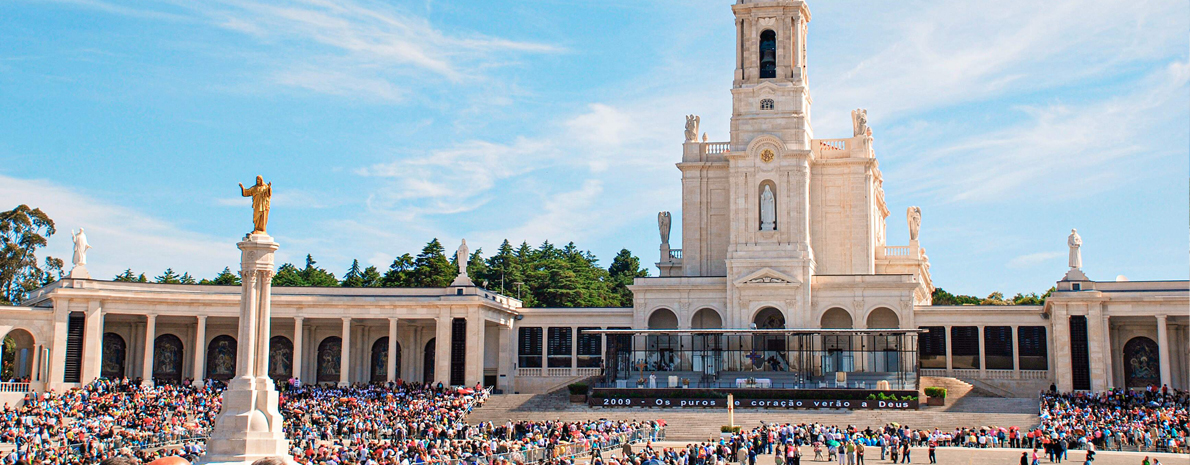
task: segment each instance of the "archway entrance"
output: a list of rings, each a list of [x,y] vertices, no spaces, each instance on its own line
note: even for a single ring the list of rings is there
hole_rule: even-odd
[[[1125,384],[1127,388],[1141,388],[1149,386],[1160,387],[1159,354],[1158,346],[1152,339],[1143,336],[1131,338],[1123,347],[1123,360],[1125,372]]]
[[[825,335],[823,339],[823,354],[820,361],[822,374],[826,375],[838,372],[854,372],[854,344],[851,335]],[[853,329],[853,319],[847,310],[836,307],[826,310],[820,320],[820,327],[827,329]]]
[[[786,353],[787,347],[786,335],[782,334],[760,334],[753,337],[753,352],[750,357],[754,369],[774,371],[789,371],[789,361]],[[757,312],[753,319],[753,324],[756,329],[785,329],[786,321],[783,313],[778,309],[771,307],[766,307]]]
[[[692,356],[693,370],[708,376],[713,376],[721,369],[722,359],[722,336],[718,334],[701,334],[695,333],[693,339],[694,351]],[[722,329],[722,318],[716,310],[709,308],[703,308],[694,313],[691,323],[691,329]]]
[[[0,380],[4,381],[31,380],[33,372],[33,361],[35,353],[35,344],[33,336],[28,331],[21,329],[13,329],[4,338],[2,342],[2,356],[0,356]]]
[[[435,364],[436,338],[431,338],[426,344],[424,348],[423,359],[423,383],[430,383],[434,380]]]
[[[227,335],[221,335],[211,340],[207,350],[206,378],[222,381],[226,381],[235,376],[237,351],[237,343],[235,339]]]
[[[901,371],[900,345],[901,341],[901,335],[868,335],[865,349],[868,353],[868,367],[863,371],[878,372],[896,372]],[[895,312],[888,308],[883,307],[872,310],[867,317],[867,329],[895,329],[899,327],[899,318]]]
[[[102,348],[101,377],[107,379],[122,379],[125,375],[126,344],[124,339],[118,334],[109,332],[103,335]]]
[[[181,341],[178,337],[171,334],[166,334],[156,337],[154,344],[154,349],[152,376],[155,382],[174,384],[180,383],[182,376],[183,352],[183,346]]]
[[[387,382],[387,371],[389,338],[386,336],[375,341],[372,347],[370,360],[371,370],[370,377],[373,382]],[[399,377],[401,362],[401,350],[398,342],[395,357],[397,378]]]
[[[270,338],[269,347],[268,373],[269,377],[275,380],[286,380],[292,377],[292,367],[293,345],[289,338],[282,336],[274,336]]]
[[[342,342],[340,337],[336,336],[331,336],[324,339],[319,345],[317,353],[318,354],[317,365],[317,374],[316,378],[319,383],[326,382],[337,383],[340,379],[340,367]]]

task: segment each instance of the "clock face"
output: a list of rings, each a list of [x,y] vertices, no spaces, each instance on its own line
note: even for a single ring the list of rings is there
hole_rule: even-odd
[[[761,160],[766,163],[770,162],[774,159],[774,155],[773,151],[769,149],[766,149],[761,152],[760,157]]]

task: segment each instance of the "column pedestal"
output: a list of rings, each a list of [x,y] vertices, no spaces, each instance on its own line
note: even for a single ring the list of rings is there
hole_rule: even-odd
[[[290,456],[283,429],[283,419],[278,410],[279,395],[267,373],[268,345],[270,337],[271,301],[271,278],[274,273],[274,252],[280,247],[267,234],[251,234],[237,245],[242,251],[242,293],[239,318],[237,372],[224,393],[222,406],[207,444],[207,452],[201,460],[201,464],[248,464],[265,457],[277,457],[289,463],[295,463]]]

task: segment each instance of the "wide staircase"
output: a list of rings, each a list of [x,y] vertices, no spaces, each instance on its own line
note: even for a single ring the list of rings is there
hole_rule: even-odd
[[[959,427],[993,426],[1030,428],[1038,424],[1037,399],[994,397],[958,379],[922,377],[922,386],[943,387],[948,389],[946,405],[942,407],[926,407],[924,395],[919,411],[838,410],[830,409],[810,410],[736,409],[734,417],[735,424],[748,428],[767,423],[794,423],[813,422],[835,425],[855,425],[861,428],[882,426],[889,423],[896,423],[914,428],[939,428],[947,431]],[[707,409],[593,408],[581,403],[570,403],[565,389],[548,394],[518,394],[494,395],[481,407],[475,409],[468,418],[469,423],[488,422],[560,420],[575,422],[596,419],[650,420],[661,419],[667,422],[667,440],[686,441],[699,441],[718,437],[720,426],[728,423],[727,409]]]

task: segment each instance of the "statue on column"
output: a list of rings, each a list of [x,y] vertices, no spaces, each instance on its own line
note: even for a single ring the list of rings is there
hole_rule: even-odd
[[[241,191],[242,197],[252,197],[253,218],[254,228],[251,234],[266,234],[266,230],[271,202],[271,183],[264,184],[262,176],[256,176],[256,184],[246,189],[243,184],[239,184]]]
[[[775,197],[769,185],[766,184],[760,198],[760,205],[761,231],[771,231],[775,230]]]
[[[662,244],[665,245],[669,243],[669,239],[671,227],[671,212],[663,211],[658,213],[657,221],[658,221],[659,230]]]
[[[857,109],[852,111],[853,125],[853,137],[864,136],[871,136],[871,130],[867,122],[866,109]]]
[[[910,240],[913,241],[917,241],[919,236],[921,221],[921,208],[916,206],[912,206],[907,209],[907,220],[909,228]]]
[[[697,142],[698,140],[699,128],[700,120],[699,116],[693,115],[687,115],[685,129],[685,142]]]
[[[86,253],[91,247],[88,243],[82,227],[77,233],[72,232],[72,241],[74,246],[74,250],[72,262],[74,266],[86,266]]]
[[[1082,243],[1081,237],[1077,233],[1076,229],[1072,229],[1069,238],[1068,236],[1069,256],[1069,266],[1072,270],[1081,269],[1081,252],[1080,250]]]

